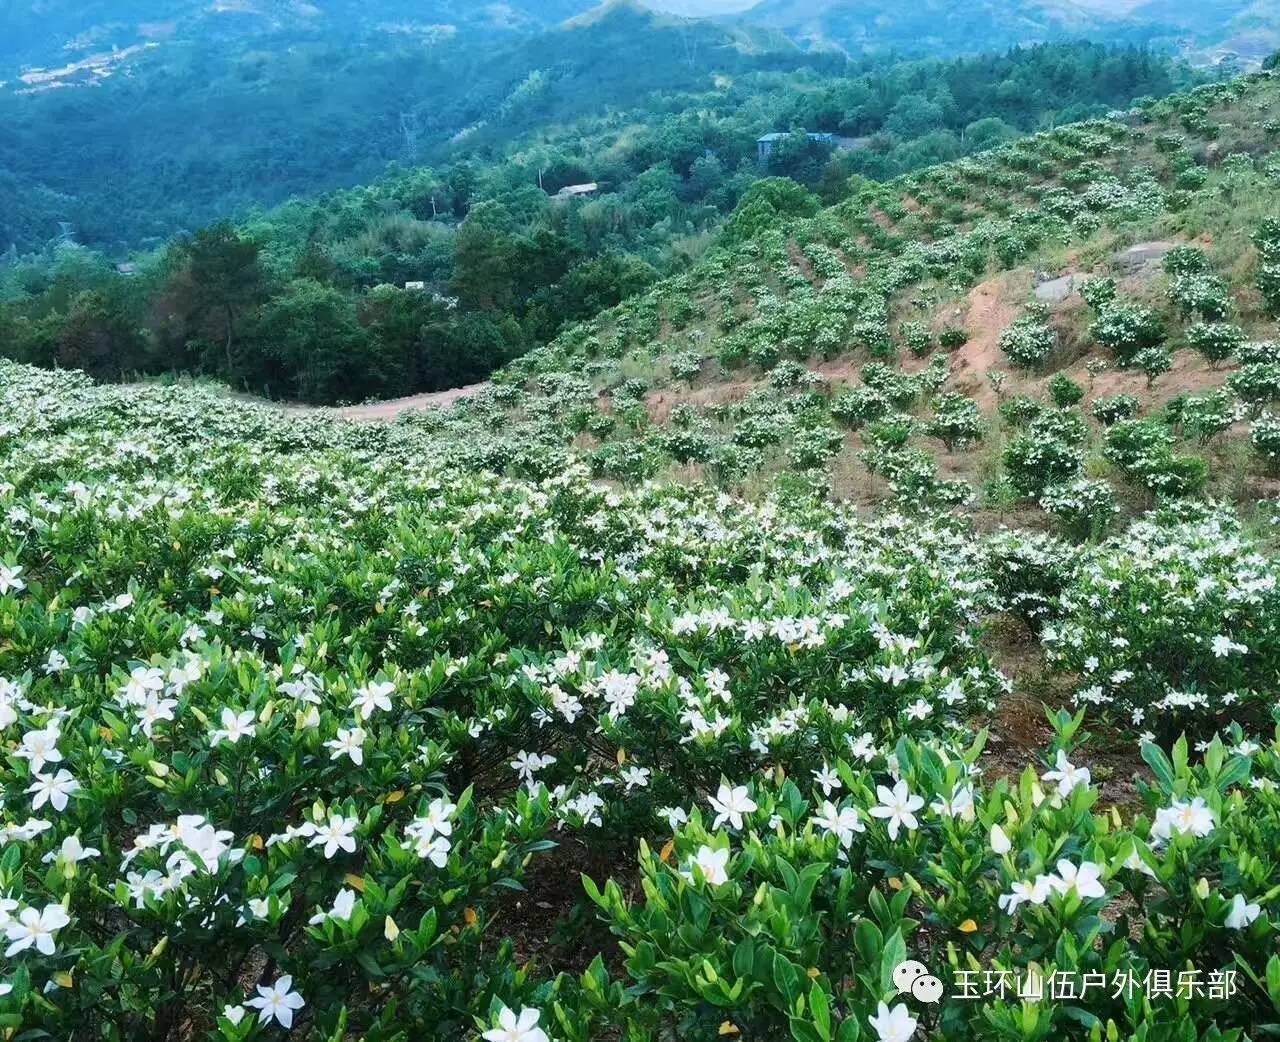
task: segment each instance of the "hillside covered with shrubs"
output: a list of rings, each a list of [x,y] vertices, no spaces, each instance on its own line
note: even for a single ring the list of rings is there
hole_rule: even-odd
[[[1010,1042],[1241,1042],[1271,1037],[1280,1023],[1280,716],[1280,475],[1280,76],[1267,71],[1146,102],[880,183],[860,182],[829,208],[790,179],[759,178],[703,255],[504,365],[449,409],[406,409],[395,422],[353,422],[328,409],[286,409],[195,380],[100,384],[84,373],[0,360],[0,924],[0,1029],[14,1039],[602,1042],[1006,1040]],[[307,356],[347,326],[326,312],[313,328],[278,301],[278,337]],[[939,979],[936,994],[899,986],[908,959]],[[332,293],[314,278],[295,293]]]

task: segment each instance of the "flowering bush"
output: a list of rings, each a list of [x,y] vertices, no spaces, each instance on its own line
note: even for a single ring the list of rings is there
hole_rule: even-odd
[[[1224,278],[1208,273],[1197,273],[1176,276],[1169,289],[1169,297],[1185,315],[1197,315],[1204,320],[1215,322],[1223,320],[1230,311],[1230,300],[1229,285]]]
[[[1280,601],[1275,564],[1263,556],[1228,515],[1212,512],[1192,519],[1142,522],[1104,545],[1086,563],[1078,580],[1063,589],[1059,618],[1041,634],[1051,662],[1080,677],[1075,699],[1081,704],[1110,708],[1135,726],[1170,735],[1185,727],[1209,723],[1249,701],[1272,701],[1271,686],[1280,661]]]
[[[1206,444],[1217,435],[1229,429],[1241,416],[1242,411],[1227,389],[1220,388],[1206,395],[1185,397],[1169,404],[1168,411],[1172,419],[1189,435],[1196,437],[1202,444]]]
[[[1173,438],[1167,427],[1156,420],[1126,420],[1112,426],[1107,435],[1104,456],[1119,467],[1133,481],[1155,494],[1176,497],[1192,495],[1202,488],[1207,478],[1207,465],[1202,458],[1175,455],[1172,451]]]
[[[1113,396],[1096,398],[1090,408],[1090,412],[1098,421],[1107,426],[1112,426],[1121,421],[1136,417],[1140,408],[1140,402],[1136,396],[1128,394],[1118,394]]]
[[[1280,220],[1269,218],[1264,220],[1254,235],[1253,240],[1260,254],[1260,262],[1256,279],[1258,287],[1271,312],[1280,315]]]
[[[1250,429],[1250,443],[1255,453],[1273,470],[1280,466],[1280,417],[1267,413],[1255,419]]]
[[[1083,419],[1076,412],[1064,411],[1044,412],[1032,422],[1027,432],[1014,438],[1004,452],[1003,461],[1007,474],[1015,489],[1024,496],[1037,496],[1047,488],[1064,483],[1075,477],[1083,464],[1085,456],[1083,447],[1087,434]]]
[[[1199,323],[1187,331],[1187,340],[1190,345],[1201,353],[1215,369],[1222,362],[1232,357],[1245,340],[1245,333],[1237,326],[1227,323],[1218,322],[1214,323]]]
[[[1055,406],[1061,409],[1068,409],[1078,404],[1084,398],[1085,389],[1065,374],[1059,373],[1050,380],[1047,386],[1051,398]]]
[[[966,396],[954,393],[945,393],[934,402],[934,417],[924,425],[925,433],[942,441],[949,451],[971,444],[981,439],[985,426],[981,414],[975,402]]]
[[[1158,316],[1150,309],[1135,305],[1116,302],[1107,302],[1099,310],[1098,317],[1090,329],[1090,335],[1096,342],[1113,351],[1120,361],[1125,364],[1143,349],[1159,346],[1165,338],[1164,328]]]
[[[1151,387],[1159,376],[1169,371],[1172,367],[1172,358],[1166,347],[1160,346],[1141,349],[1131,358],[1131,364],[1142,372],[1147,378],[1147,386]]]
[[[370,428],[272,414],[183,389],[93,389],[74,378],[5,367],[0,459],[12,479],[0,486],[0,722],[11,754],[0,787],[0,905],[9,942],[0,1005],[7,1026],[53,1033],[155,1037],[177,1030],[239,1042],[291,1030],[306,1037],[467,1037],[478,1029],[591,1038],[589,999],[554,1019],[546,989],[505,938],[514,893],[558,850],[621,851],[659,827],[661,811],[758,763],[819,772],[841,755],[907,734],[950,734],[1005,689],[976,638],[993,598],[974,542],[947,527],[889,517],[867,526],[841,507],[733,504],[707,490],[599,488],[575,468],[535,484],[422,465],[424,433],[412,424]]]
[[[1228,376],[1227,384],[1246,406],[1252,416],[1260,415],[1265,406],[1280,399],[1280,361],[1263,361],[1242,364],[1240,368]]]
[[[1018,319],[1001,334],[999,341],[1000,348],[1014,363],[1024,368],[1033,369],[1043,364],[1056,344],[1056,334],[1046,323],[1041,315],[1031,314]]]
[[[861,759],[841,760],[815,782],[768,774],[751,786],[727,787],[677,825],[662,851],[641,847],[642,893],[630,897],[614,882],[585,884],[623,946],[631,989],[616,1027],[636,1037],[743,1037],[798,1040],[903,1040],[922,1035],[952,1039],[1095,1039],[1104,1023],[1111,1037],[1239,1038],[1238,1027],[1269,1017],[1280,994],[1280,958],[1273,955],[1277,898],[1265,851],[1280,837],[1279,745],[1212,741],[1201,766],[1191,767],[1185,742],[1167,756],[1153,745],[1143,748],[1156,782],[1143,788],[1144,815],[1122,828],[1100,807],[1089,769],[1080,765],[1080,716],[1053,719],[1057,738],[1041,762],[1014,778],[985,782],[978,771],[982,736],[964,751],[908,742]],[[913,958],[943,978],[937,1006],[902,997],[893,970]],[[1051,998],[1045,981],[1058,974],[1096,983],[1094,992]],[[1188,960],[1197,960],[1197,986],[1174,987]],[[1166,981],[1167,997],[1142,1001],[1151,981]],[[1019,987],[1039,979],[1037,998],[1019,1001]],[[1228,988],[1229,968],[1244,979]]]
[[[1095,539],[1104,534],[1116,516],[1117,510],[1114,493],[1110,485],[1105,482],[1086,479],[1078,479],[1071,482],[1046,489],[1039,499],[1040,506],[1058,521],[1066,533],[1076,539]]]

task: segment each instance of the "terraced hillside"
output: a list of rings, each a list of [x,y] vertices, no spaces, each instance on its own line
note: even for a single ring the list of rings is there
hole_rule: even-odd
[[[1280,83],[1265,74],[1169,99],[1106,121],[1069,126],[985,155],[863,191],[856,200],[799,220],[771,207],[768,187],[736,217],[727,245],[700,266],[510,366],[491,393],[470,399],[452,413],[411,417],[453,459],[541,477],[582,459],[598,477],[628,482],[654,477],[702,478],[743,492],[780,482],[866,503],[946,504],[1000,517],[1052,489],[1055,503],[1065,485],[1091,501],[1114,495],[1125,510],[1140,510],[1172,482],[1253,503],[1273,490],[1275,367],[1274,213],[1280,212]],[[1151,458],[1130,460],[1132,440],[1140,439]]]

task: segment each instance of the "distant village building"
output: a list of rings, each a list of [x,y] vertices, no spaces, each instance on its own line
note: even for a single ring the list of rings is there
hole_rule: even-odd
[[[761,165],[766,165],[771,154],[778,143],[791,135],[779,131],[761,136],[757,141],[758,151],[758,160]],[[834,143],[834,135],[830,133],[810,132],[805,135],[809,140],[821,143],[830,144]]]
[[[133,262],[124,262],[116,265],[115,269],[118,274],[124,277],[135,277],[139,272],[139,268],[137,264]]]
[[[431,291],[431,297],[434,303],[439,304],[447,310],[453,310],[458,306],[459,298],[447,296],[435,291]],[[404,285],[405,292],[428,292],[426,281],[406,281]]]
[[[836,151],[852,151],[868,147],[871,141],[871,137],[844,137],[824,132],[810,132],[805,135],[811,141],[829,145]],[[765,166],[777,143],[789,137],[787,133],[775,132],[761,136],[757,141],[759,165]]]
[[[597,193],[599,185],[593,182],[584,184],[565,186],[560,189],[553,198],[559,200],[564,200],[582,197],[587,197]]]

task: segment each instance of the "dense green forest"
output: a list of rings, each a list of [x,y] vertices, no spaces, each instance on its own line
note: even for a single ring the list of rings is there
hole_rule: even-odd
[[[360,22],[321,33],[250,38],[237,46],[207,34],[167,40],[130,58],[109,77],[69,77],[70,89],[0,90],[0,252],[13,242],[21,252],[44,243],[69,224],[79,242],[114,251],[189,230],[256,205],[273,206],[294,197],[370,182],[392,163],[435,163],[478,150],[473,137],[499,151],[510,136],[618,107],[647,106],[653,94],[676,108],[740,73],[807,70],[820,75],[840,75],[845,61],[836,55],[807,54],[780,34],[660,16],[631,3],[617,3],[542,33],[487,34],[389,30]]]
[[[122,275],[109,255],[64,241],[0,267],[0,345],[18,360],[85,369],[100,378],[175,371],[207,374],[267,395],[331,403],[445,388],[471,380],[687,265],[705,250],[729,215],[754,227],[841,200],[862,183],[999,145],[1021,133],[1105,112],[1142,95],[1163,94],[1195,77],[1186,67],[1141,50],[1082,44],[1037,46],[994,57],[851,64],[839,76],[808,71],[753,71],[703,91],[646,91],[629,107],[577,117],[579,99],[549,91],[521,117],[499,113],[443,163],[401,168],[366,187],[293,202],[180,237],[170,246],[141,255]],[[555,198],[561,188],[594,182],[597,192],[580,199]],[[756,138],[788,130],[762,165]],[[536,114],[539,125],[520,135],[501,128]],[[804,131],[841,135],[848,147],[811,139]]]

